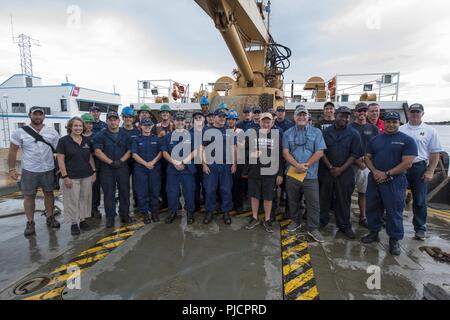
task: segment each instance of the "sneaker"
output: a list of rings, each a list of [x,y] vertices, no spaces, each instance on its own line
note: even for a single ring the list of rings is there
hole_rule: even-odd
[[[232,222],[231,218],[228,212],[227,212],[223,214],[223,218],[224,222],[226,225],[230,225]]]
[[[147,213],[143,215],[143,218],[144,224],[149,224],[151,223],[151,219],[149,214]]]
[[[35,225],[34,221],[30,221],[32,222],[27,222],[26,227],[24,233],[25,236],[30,236],[35,234]]]
[[[211,212],[207,212],[205,215],[205,217],[203,221],[204,224],[209,224],[213,219],[213,214]]]
[[[85,221],[81,221],[79,226],[81,230],[86,231],[90,230],[90,225]]]
[[[265,221],[263,222],[263,226],[268,233],[272,233],[274,232],[272,224],[273,223],[269,220],[270,221]]]
[[[172,224],[175,220],[177,218],[177,214],[175,213],[176,214],[171,214],[166,218],[165,223],[168,224]]]
[[[125,215],[120,217],[121,222],[125,224],[129,224],[133,222],[133,220],[129,215]]]
[[[361,237],[361,242],[367,244],[369,244],[373,242],[379,242],[380,240],[378,232],[371,231],[371,232],[362,238]]]
[[[360,219],[359,222],[359,226],[363,227],[368,229],[369,228],[368,224],[367,219]]]
[[[76,224],[72,224],[71,227],[71,233],[73,236],[80,235],[81,232],[79,226]]]
[[[92,218],[101,219],[102,217],[101,213],[100,212],[97,208],[93,209],[92,208],[92,212],[91,214]]]
[[[324,239],[321,233],[317,230],[312,230],[314,231],[308,231],[307,234],[315,241],[319,243],[323,243],[324,241]]]
[[[115,219],[113,218],[107,218],[106,223],[106,228],[113,228],[115,225]]]
[[[426,236],[425,231],[422,231],[420,230],[415,232],[415,236],[414,239],[422,241],[425,241]]]
[[[252,217],[248,223],[245,228],[248,230],[252,230],[253,229],[261,223],[262,222],[258,219],[256,219]]]
[[[56,220],[54,216],[49,216],[51,217],[47,217],[47,221],[46,222],[48,227],[50,227],[56,229],[60,228],[60,223]]]
[[[340,229],[339,228],[339,232],[343,233],[347,238],[352,239],[350,240],[356,239],[356,236],[354,232],[351,228],[347,229],[344,229],[346,230]]]
[[[396,240],[391,238],[389,241],[389,243],[390,251],[391,255],[395,256],[399,256],[401,252],[401,250],[400,246],[399,241]]]
[[[293,221],[287,226],[287,231],[290,232],[294,232],[301,228],[302,227],[301,223],[297,223]]]

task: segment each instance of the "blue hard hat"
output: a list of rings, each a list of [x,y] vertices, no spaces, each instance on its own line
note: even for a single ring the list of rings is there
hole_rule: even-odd
[[[201,100],[200,101],[200,105],[209,105],[209,101],[207,97],[206,96],[202,96]]]
[[[122,109],[121,115],[124,117],[134,117],[135,115],[134,109],[128,106]]]
[[[238,114],[236,110],[232,109],[230,110],[229,111],[227,117],[227,119],[232,119],[239,120]]]

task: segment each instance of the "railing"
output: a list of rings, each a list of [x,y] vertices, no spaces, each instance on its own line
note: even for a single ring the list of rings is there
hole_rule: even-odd
[[[163,80],[138,80],[138,99],[139,103],[172,103],[177,102],[186,103],[190,102],[189,95],[190,97],[190,91],[189,84],[183,84],[179,82],[175,81],[171,79],[167,79]]]

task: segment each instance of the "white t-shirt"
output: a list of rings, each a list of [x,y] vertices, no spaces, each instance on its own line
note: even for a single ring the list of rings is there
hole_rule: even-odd
[[[10,142],[22,148],[22,168],[28,171],[38,173],[47,172],[54,169],[54,161],[53,152],[49,146],[42,142],[36,142],[34,138],[22,129],[20,128],[12,132]],[[60,137],[57,131],[52,128],[44,126],[39,133],[40,135],[56,149]],[[33,130],[35,129],[30,126]]]
[[[400,127],[400,131],[406,134],[414,139],[417,145],[418,149],[418,155],[414,161],[416,163],[423,161],[429,161],[430,155],[432,153],[438,153],[443,151],[437,131],[432,127],[422,122],[419,126],[413,126],[408,123]]]

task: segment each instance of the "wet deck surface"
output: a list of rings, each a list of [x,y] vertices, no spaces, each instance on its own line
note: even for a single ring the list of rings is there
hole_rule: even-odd
[[[211,225],[206,226],[201,223],[202,215],[198,216],[194,225],[187,227],[185,218],[179,219],[172,225],[167,225],[162,222],[140,227],[133,231],[121,230],[115,238],[109,238],[112,231],[104,229],[102,221],[91,220],[92,230],[77,237],[70,236],[70,226],[64,225],[57,231],[47,229],[44,216],[36,215],[36,236],[28,239],[23,236],[25,218],[20,214],[21,200],[4,198],[0,206],[18,214],[0,220],[0,299],[22,299],[28,297],[14,295],[12,289],[21,280],[40,275],[46,275],[73,260],[85,250],[98,248],[98,242],[106,238],[106,244],[116,243],[120,240],[125,240],[112,251],[98,251],[105,253],[102,258],[88,266],[81,276],[81,290],[64,290],[63,299],[260,299],[283,299],[282,251],[279,224],[274,234],[267,234],[261,226],[249,232],[243,228],[248,218],[234,218],[232,226],[225,226],[219,216]],[[393,258],[388,252],[388,239],[385,233],[381,233],[382,241],[378,244],[364,245],[358,239],[368,232],[357,224],[355,207],[354,226],[358,238],[351,241],[336,233],[336,228],[331,224],[322,231],[327,241],[323,244],[309,243],[309,249],[320,299],[422,299],[424,284],[450,285],[450,265],[437,262],[418,248],[422,246],[437,246],[450,253],[450,215],[430,215],[428,226],[428,237],[425,242],[413,241],[412,212],[405,212],[405,238],[402,242],[402,256]],[[367,268],[372,265],[381,267],[381,290],[369,290],[366,285],[368,277]]]

